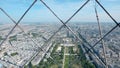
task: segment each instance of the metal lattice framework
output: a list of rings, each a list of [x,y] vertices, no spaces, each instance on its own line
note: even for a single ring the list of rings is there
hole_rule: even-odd
[[[87,45],[87,46],[83,46],[86,49],[87,49],[86,52],[84,54],[90,53],[91,55],[94,55],[97,58],[98,61],[100,61],[101,64],[103,64],[104,67],[106,67],[106,68],[109,67],[107,66],[107,60],[103,61],[100,59],[100,57],[94,53],[95,52],[95,49],[94,48],[100,42],[102,43],[103,49],[104,50],[103,52],[104,52],[104,58],[107,58],[105,57],[105,52],[107,52],[105,51],[105,47],[104,47],[105,45],[104,45],[104,40],[103,40],[107,35],[110,34],[112,31],[115,30],[117,27],[120,27],[120,24],[111,15],[98,0],[95,0],[95,3],[96,3],[94,8],[95,8],[95,14],[96,14],[97,22],[98,22],[99,32],[100,32],[100,39],[94,45],[91,45],[90,43],[87,42],[87,40],[83,38],[81,34],[81,37],[78,36],[78,35],[75,33],[75,31],[73,31],[71,27],[66,24],[70,21],[74,16],[77,15],[78,12],[80,12],[81,9],[84,8],[84,6],[91,0],[87,0],[83,5],[79,7],[79,9],[70,18],[69,17],[67,21],[64,22],[63,20],[60,19],[59,16],[43,0],[40,0],[40,1],[63,25],[47,41],[46,43],[44,43],[44,45],[48,45],[48,43],[64,27],[66,27],[66,29],[67,29],[73,33],[74,36],[77,37],[78,40],[79,40],[82,44]],[[99,6],[104,10],[105,13],[114,21],[115,24],[117,24],[110,31],[108,31],[108,33],[106,33],[104,36],[102,35],[102,30],[101,30],[100,22],[99,22],[99,15],[98,15],[98,11],[97,11],[96,4]],[[21,17],[17,22],[15,20],[11,18],[11,16],[9,16],[7,12],[5,12],[5,10],[2,9],[1,7],[0,9],[6,16],[9,17],[11,21],[15,24],[7,35],[6,38],[0,43],[0,46],[2,46],[2,44],[8,39],[11,33],[14,31],[14,30],[17,27],[23,32],[27,35],[28,38],[30,38],[33,43],[38,46],[38,44],[29,35],[27,35],[27,33],[22,28],[19,24],[26,14],[28,13],[28,11],[30,11],[31,8],[34,6],[35,3],[38,1],[39,1],[39,0],[34,0],[33,3],[29,7],[24,13]],[[36,54],[34,54],[34,56],[30,60],[29,62],[32,61],[32,59],[34,59],[36,55],[37,56],[39,54],[39,52],[44,51],[43,49],[42,50],[40,46]],[[55,63],[57,63],[55,60],[52,60],[55,61]],[[85,42],[84,40],[86,40]],[[87,46],[89,46],[88,48]],[[26,63],[28,63],[27,61]],[[83,57],[83,56],[80,56]],[[91,47],[89,48],[89,47]],[[14,65],[15,65],[15,64]]]

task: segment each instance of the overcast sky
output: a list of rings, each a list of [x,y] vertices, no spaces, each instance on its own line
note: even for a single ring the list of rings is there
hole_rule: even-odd
[[[80,7],[86,0],[43,0],[63,21],[65,21]],[[22,23],[26,22],[30,23],[39,22],[45,23],[54,22],[59,22],[59,21],[45,6],[38,0],[35,4],[26,15],[21,22]],[[4,9],[15,21],[18,21],[19,19],[25,11],[30,5],[34,0],[0,0],[0,7]],[[91,0],[77,15],[69,22],[96,22],[95,14],[94,9],[94,4],[95,4],[94,0]],[[99,0],[100,2],[110,13],[119,23],[120,20],[120,0]],[[112,22],[112,21],[99,6],[97,6],[99,17],[101,22]],[[0,10],[0,24],[1,22],[4,23],[9,23],[11,22]]]

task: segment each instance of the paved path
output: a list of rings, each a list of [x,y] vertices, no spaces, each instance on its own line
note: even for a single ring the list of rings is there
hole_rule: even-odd
[[[64,52],[63,63],[62,68],[64,68],[65,62],[65,55],[66,51],[66,47],[65,45]]]

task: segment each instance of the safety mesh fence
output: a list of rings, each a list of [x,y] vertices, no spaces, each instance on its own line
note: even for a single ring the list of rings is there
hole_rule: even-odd
[[[59,17],[60,16],[56,14],[46,2],[43,1],[45,0],[34,0],[33,2],[28,8],[20,18],[18,21],[15,21],[8,13],[10,12],[6,12],[4,9],[5,8],[0,8],[0,12],[1,11],[15,24],[5,37],[1,42],[0,44],[1,48],[2,51],[2,47],[10,37],[13,32],[14,32],[16,28],[21,30],[24,34],[23,38],[25,39],[23,40],[29,41],[30,39],[31,43],[23,43],[27,45],[25,46],[29,46],[29,44],[33,45],[34,46],[30,47],[32,49],[25,49],[25,50],[32,51],[33,51],[34,55],[33,53],[32,57],[26,58],[28,60],[23,60],[26,61],[22,64],[17,64],[14,62],[14,58],[12,58],[10,62],[10,60],[5,60],[2,58],[1,57],[1,61],[5,61],[6,63],[14,65],[18,67],[23,67],[33,60],[34,59],[39,55],[44,53],[44,56],[40,56],[37,58],[44,57],[46,55],[48,55],[48,52],[51,47],[51,45],[50,41],[53,41],[55,35],[60,32],[63,28],[67,29],[68,32],[72,32],[70,33],[74,36],[75,40],[76,38],[81,45],[82,43],[81,47],[85,49],[84,55],[89,54],[91,56],[97,57],[96,58],[96,60],[104,66],[102,67],[108,67],[107,60],[104,59],[108,59],[107,58],[105,54],[107,50],[105,49],[107,48],[104,48],[105,45],[104,40],[107,36],[112,36],[111,33],[112,32],[118,28],[119,30],[120,25],[111,15],[98,0],[93,0],[95,4],[95,10],[96,18],[98,23],[99,24],[94,26],[99,27],[99,31],[100,35],[99,39],[96,40],[94,44],[89,43],[86,37],[83,37],[83,34],[79,32],[80,29],[77,30],[79,31],[76,31],[69,26],[68,23],[75,16],[90,2],[90,0],[86,0],[71,16],[72,17],[69,17],[65,22]],[[44,45],[40,46],[38,43],[42,41],[38,41],[39,36],[38,38],[34,39],[29,35],[31,34],[26,33],[26,32],[23,28],[23,26],[19,25],[21,23],[22,19],[24,19],[25,16],[31,9],[35,4],[37,2],[41,2],[44,6],[45,7],[58,19],[61,24],[62,22],[62,25],[58,28],[57,29],[59,30],[54,31],[51,36],[46,39],[45,37],[41,36],[40,37],[42,37],[45,41],[44,43],[40,43]],[[97,11],[96,5],[100,7],[101,7],[101,8],[116,25],[109,30],[106,34],[102,35],[102,33],[99,21],[99,11]],[[105,58],[101,59],[100,55],[96,54],[95,47],[100,44],[101,42],[103,46],[103,47],[102,47],[104,51],[104,57]],[[54,61],[54,63],[58,64],[58,62],[51,57],[52,61]],[[81,59],[83,59],[81,58],[85,56],[80,56],[79,59]],[[73,61],[73,63],[77,60],[79,60],[77,59]],[[21,48],[21,50],[24,50],[24,49]],[[38,35],[32,34],[36,36]],[[20,49],[19,46],[18,48]],[[10,41],[9,43],[11,43]],[[29,51],[28,53],[30,53]],[[72,64],[71,62],[70,64]],[[13,39],[14,41],[14,38]],[[13,45],[14,47],[14,44]],[[111,47],[112,49],[112,46]],[[119,54],[119,51],[118,52]],[[13,62],[15,63],[12,63]]]

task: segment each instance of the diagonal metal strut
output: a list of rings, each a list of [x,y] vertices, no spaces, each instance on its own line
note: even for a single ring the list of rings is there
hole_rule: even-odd
[[[65,26],[67,26],[67,28],[70,28],[66,25],[78,12],[91,0],[87,0],[75,13],[64,23],[52,10],[43,0],[39,0],[53,13],[53,15],[55,15],[63,24],[51,37],[47,40],[50,41],[61,29]]]
[[[64,27],[65,25],[69,31],[70,30],[74,35],[75,36],[79,39],[79,41],[83,43],[84,44],[80,38],[78,36],[67,24],[79,11],[79,8],[78,11],[77,11],[72,15],[74,16],[71,16],[65,23],[53,12],[55,11],[51,11],[53,10],[42,0],[39,0],[53,13],[53,15],[54,15],[60,20]],[[90,1],[88,0],[81,6],[83,7]],[[59,33],[59,31],[62,26],[58,29],[57,33],[58,31]],[[54,33],[54,35],[49,38],[51,38],[55,35]],[[95,51],[93,47],[92,49]],[[55,33],[56,33],[56,32],[55,31]],[[91,48],[91,45],[90,46]]]
[[[35,45],[40,46],[27,34],[21,26],[18,25],[20,24],[17,25],[20,30],[25,33],[25,34]],[[16,22],[13,18],[12,19],[10,15],[7,15],[9,14],[4,11],[6,10],[4,10],[1,8],[0,8],[3,13],[15,24],[16,24]],[[42,48],[38,47],[42,50],[40,51],[43,51]]]
[[[4,40],[0,43],[0,46],[6,41],[9,36],[14,30],[24,17],[34,4],[35,4],[37,0],[35,0],[29,7],[21,17],[15,25],[6,36]]]

